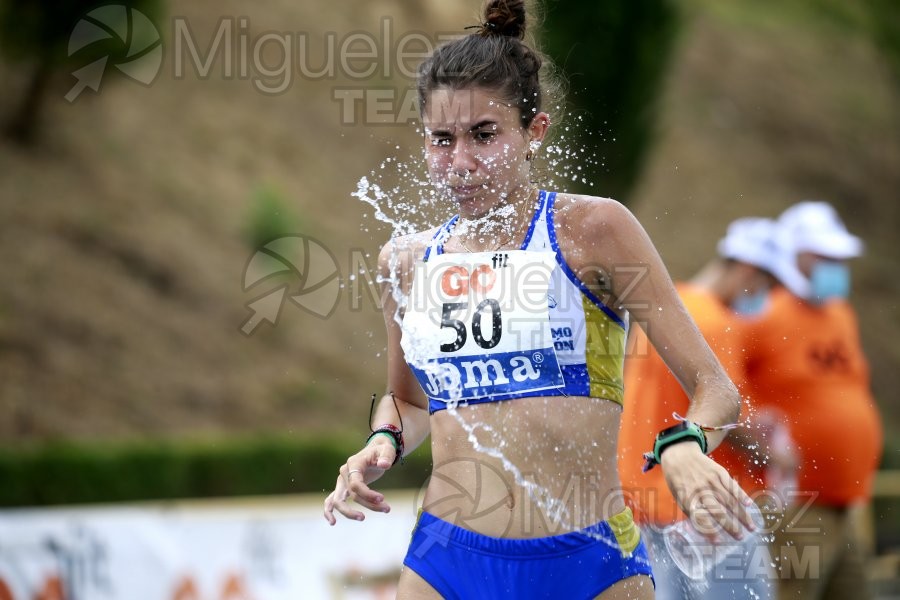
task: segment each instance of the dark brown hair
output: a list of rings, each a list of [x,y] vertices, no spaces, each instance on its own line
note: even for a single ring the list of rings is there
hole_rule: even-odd
[[[440,87],[456,90],[476,87],[494,91],[506,102],[519,108],[521,126],[526,129],[541,110],[543,96],[539,74],[544,61],[539,53],[523,42],[526,28],[526,8],[524,0],[488,0],[484,9],[484,23],[475,27],[477,31],[438,47],[419,67],[417,81],[420,112],[425,110],[428,93]]]

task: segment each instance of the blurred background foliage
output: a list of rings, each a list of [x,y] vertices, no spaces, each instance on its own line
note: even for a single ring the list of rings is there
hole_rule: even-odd
[[[0,481],[16,483],[0,487],[0,507],[183,499],[294,493],[323,489],[334,485],[334,465],[342,464],[348,448],[358,444],[358,439],[315,436],[291,437],[283,436],[260,437],[235,436],[229,439],[197,439],[175,443],[146,440],[112,444],[100,443],[91,444],[53,443],[26,450],[8,450],[0,452]],[[430,452],[425,449],[408,458],[381,486],[389,488],[419,488],[430,472]]]
[[[570,128],[572,141],[598,157],[600,165],[587,184],[577,180],[571,183],[571,191],[589,194],[602,190],[602,194],[627,203],[653,138],[658,99],[679,26],[679,11],[675,0],[648,0],[640,2],[553,2],[547,4],[543,21],[542,49],[562,71],[570,91],[562,124]]]
[[[34,142],[44,102],[54,75],[71,69],[76,58],[83,66],[101,60],[115,64],[134,58],[130,41],[132,8],[158,23],[162,22],[164,4],[162,0],[124,0],[115,4],[126,10],[109,12],[110,17],[101,25],[107,28],[109,35],[106,39],[99,39],[83,48],[71,47],[70,40],[77,23],[93,10],[111,3],[94,0],[3,0],[0,4],[0,50],[10,59],[19,63],[20,67],[28,71],[26,88],[18,100],[18,106],[7,119],[6,130],[11,138],[21,144],[30,144]],[[124,38],[118,32],[127,32]]]
[[[75,70],[104,55],[111,65],[127,57],[127,43],[114,39],[69,59],[66,46],[74,24],[99,3],[0,1],[0,75],[7,89],[0,99],[0,118],[11,125],[0,144],[0,353],[0,480],[7,482],[0,503],[8,505],[325,490],[342,455],[365,437],[369,394],[384,389],[384,334],[372,275],[379,246],[393,233],[392,210],[405,210],[406,226],[430,227],[452,207],[423,205],[420,135],[414,124],[374,121],[367,117],[366,89],[404,91],[413,84],[391,60],[363,80],[339,67],[334,75],[310,76],[292,64],[293,81],[282,94],[262,93],[253,78],[227,72],[223,49],[207,74],[190,65],[176,78],[178,63],[190,62],[172,23],[181,18],[204,57],[224,20],[233,43],[289,30],[308,35],[291,50],[308,66],[326,65],[329,42],[360,30],[382,38],[387,14],[392,36],[459,31],[477,21],[478,3],[373,1],[347,11],[345,5],[274,0],[258,6],[229,0],[211,6],[187,0],[119,2],[152,16],[167,47],[162,71],[151,87],[138,86],[107,68],[99,94],[87,89],[74,103],[65,102]],[[830,200],[868,245],[868,255],[854,264],[854,297],[886,431],[885,466],[900,467],[900,428],[894,394],[900,383],[900,281],[894,240],[900,217],[895,191],[900,188],[900,4],[891,0],[766,0],[750,3],[685,0],[585,2],[548,0],[539,40],[564,73],[569,88],[566,144],[597,155],[586,192],[626,200],[651,234],[675,277],[687,277],[710,256],[728,221],[746,215],[772,216],[806,197]],[[324,321],[287,305],[276,326],[262,324],[248,337],[240,332],[249,315],[241,278],[254,250],[278,235],[312,235],[336,256],[344,280],[336,316]],[[353,196],[362,176],[388,194],[375,209]],[[386,485],[416,485],[429,455],[419,450],[415,469],[386,477]],[[344,114],[336,89],[361,93],[353,115]],[[271,66],[280,56],[271,44],[259,51]],[[388,107],[398,113],[402,95]]]
[[[247,219],[248,224],[245,234],[249,249],[259,249],[269,242],[282,236],[304,234],[305,229],[291,207],[290,202],[279,189],[270,184],[260,184],[253,193]]]

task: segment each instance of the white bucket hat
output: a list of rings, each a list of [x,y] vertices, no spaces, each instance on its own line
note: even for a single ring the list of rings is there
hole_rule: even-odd
[[[734,220],[728,227],[725,237],[720,240],[717,247],[718,252],[721,257],[747,263],[769,272],[794,294],[801,295],[808,291],[809,283],[796,266],[793,250],[779,224],[772,219],[751,217]]]
[[[861,239],[849,233],[835,210],[830,204],[820,201],[804,201],[794,205],[784,211],[778,221],[795,253],[809,252],[829,258],[843,260],[861,256],[864,250],[864,245]]]

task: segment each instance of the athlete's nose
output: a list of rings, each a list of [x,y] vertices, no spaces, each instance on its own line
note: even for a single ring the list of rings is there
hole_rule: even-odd
[[[455,174],[461,177],[466,177],[472,172],[476,170],[477,164],[474,156],[465,140],[460,138],[455,141],[452,152],[451,171]]]

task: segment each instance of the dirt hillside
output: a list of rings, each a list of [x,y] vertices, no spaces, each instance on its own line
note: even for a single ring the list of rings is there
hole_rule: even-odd
[[[658,246],[675,277],[690,277],[715,251],[715,244],[730,220],[744,216],[775,216],[797,200],[827,200],[837,208],[850,230],[865,239],[867,255],[853,262],[853,302],[859,313],[863,342],[872,368],[874,392],[895,440],[899,430],[895,399],[900,380],[900,343],[900,263],[895,242],[900,220],[900,92],[886,62],[864,32],[862,16],[858,28],[811,11],[798,10],[796,3],[772,4],[763,13],[751,7],[700,1],[688,3],[690,16],[663,96],[658,142],[652,152],[632,207]],[[891,456],[892,464],[900,464],[900,456]]]
[[[391,46],[403,35],[459,30],[472,22],[477,3],[458,9],[440,1],[409,3],[385,0],[360,4],[349,13],[344,5],[274,0],[262,5],[171,1],[162,72],[149,87],[119,77],[70,104],[62,99],[75,80],[62,73],[45,107],[45,132],[39,144],[29,151],[0,140],[0,429],[5,444],[60,438],[178,437],[235,432],[289,432],[364,429],[369,393],[383,390],[383,327],[379,310],[351,272],[369,264],[390,232],[353,193],[364,175],[386,188],[415,189],[416,171],[397,170],[385,157],[416,158],[419,151],[414,127],[372,122],[403,113],[402,94],[409,86]],[[683,278],[699,266],[730,219],[748,214],[773,215],[794,201],[811,197],[831,200],[870,247],[856,270],[856,296],[882,407],[892,406],[900,369],[900,280],[893,239],[900,220],[894,196],[900,187],[900,104],[885,65],[866,38],[792,13],[764,19],[701,1],[685,2],[686,22],[662,103],[660,135],[632,204],[675,274]],[[280,217],[292,233],[313,239],[313,246],[281,248],[295,267],[318,241],[332,253],[345,286],[333,313],[325,320],[287,299],[274,326],[264,322],[245,336],[250,302],[287,283],[294,295],[314,280],[333,286],[325,271],[269,280],[245,291],[245,269],[255,254],[246,240],[261,189],[279,197],[286,208]],[[174,19],[186,22],[202,53],[208,50],[224,16],[232,22],[235,48],[242,35],[251,44],[274,32],[302,33],[310,55],[295,59],[291,83],[282,93],[261,93],[258,79],[226,71],[221,56],[205,76],[190,66],[179,76]],[[334,77],[302,74],[326,63],[328,45],[345,43],[353,32],[366,32],[378,42],[376,74],[353,78],[365,61],[337,67]],[[22,69],[0,62],[0,74],[11,92],[0,97],[0,115],[8,114],[25,81]],[[401,90],[384,104],[372,98],[351,117],[345,112],[340,93],[365,94],[367,89]],[[277,44],[261,48],[262,60],[279,61]],[[435,214],[416,212],[418,223],[434,220]],[[271,89],[278,77],[261,82]]]

